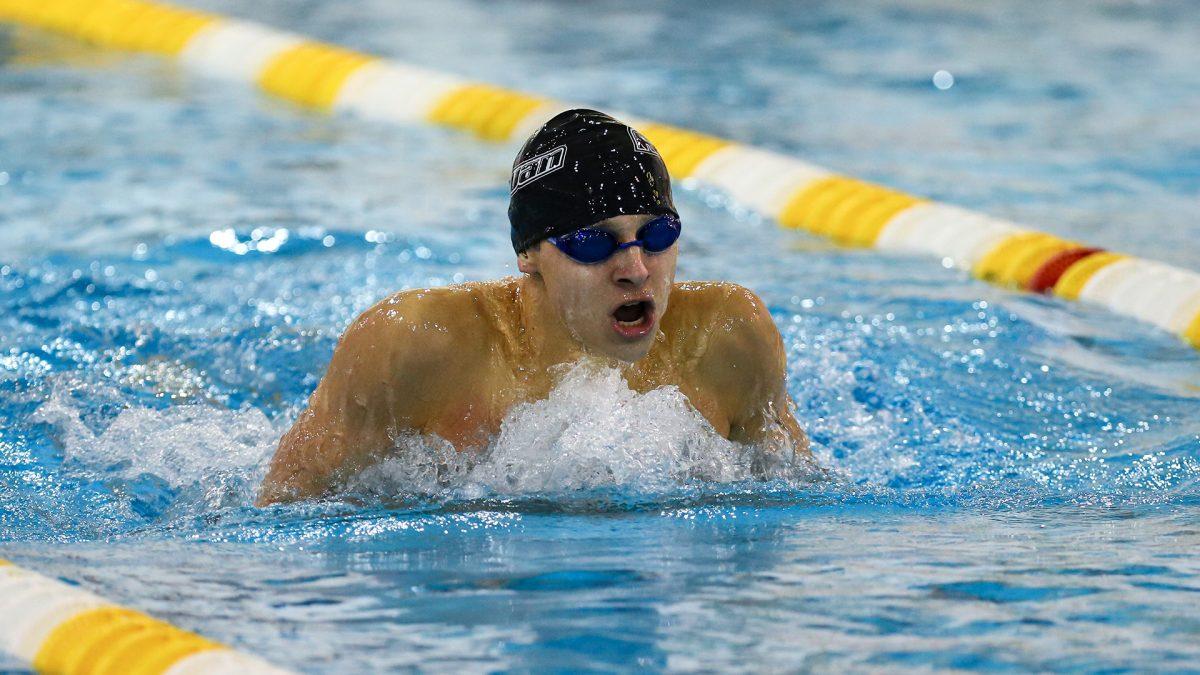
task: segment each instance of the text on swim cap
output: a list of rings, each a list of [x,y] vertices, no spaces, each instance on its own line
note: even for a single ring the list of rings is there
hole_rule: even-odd
[[[659,154],[655,147],[639,132],[631,127],[628,127],[629,134],[633,142],[634,147],[636,151],[657,155]]]
[[[510,192],[514,193],[521,188],[565,166],[565,160],[567,149],[565,145],[561,145],[522,162],[513,169]]]

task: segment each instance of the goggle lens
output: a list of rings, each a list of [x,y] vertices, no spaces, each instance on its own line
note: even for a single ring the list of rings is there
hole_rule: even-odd
[[[558,247],[570,257],[577,261],[585,263],[592,263],[599,262],[611,256],[616,250],[618,243],[611,233],[599,229],[589,228],[584,228],[558,240],[563,243]]]
[[[620,250],[633,246],[641,246],[647,253],[660,253],[670,248],[677,240],[681,231],[681,223],[671,216],[661,216],[644,224],[637,232],[637,239],[621,245],[614,235],[605,230],[589,227],[582,228],[562,237],[552,237],[548,240],[565,254],[578,262],[585,264],[594,264],[604,261]]]
[[[642,241],[643,248],[647,251],[653,253],[663,252],[672,246],[677,240],[680,234],[681,228],[679,221],[669,217],[660,217],[645,224],[637,233],[638,240]]]

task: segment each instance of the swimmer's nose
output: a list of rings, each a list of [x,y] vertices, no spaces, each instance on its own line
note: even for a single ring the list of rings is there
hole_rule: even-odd
[[[643,257],[645,254],[640,246],[632,246],[614,254],[613,276],[615,283],[640,287],[649,278],[649,271],[645,265]]]

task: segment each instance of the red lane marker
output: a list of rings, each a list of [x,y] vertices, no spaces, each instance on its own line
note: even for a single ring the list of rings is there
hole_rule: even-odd
[[[1066,271],[1077,262],[1087,257],[1105,250],[1101,248],[1084,247],[1071,249],[1058,253],[1040,266],[1028,283],[1026,290],[1038,293],[1045,293],[1051,290]]]

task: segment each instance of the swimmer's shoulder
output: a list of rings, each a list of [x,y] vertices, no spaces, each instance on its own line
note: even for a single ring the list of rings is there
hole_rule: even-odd
[[[738,284],[727,282],[682,282],[674,286],[668,311],[672,325],[668,328],[677,331],[690,345],[689,351],[710,369],[750,373],[772,369],[782,351],[782,339],[766,305],[753,291]]]
[[[741,287],[729,282],[715,281],[684,281],[673,283],[671,298],[673,303],[676,298],[684,298],[686,302],[706,302],[723,296],[729,293],[732,289]]]
[[[396,292],[380,301],[361,315],[357,322],[382,328],[420,333],[444,333],[454,330],[468,331],[485,329],[494,313],[505,308],[512,293],[509,279],[491,282],[471,282],[438,287],[408,289]]]
[[[472,355],[478,352],[480,347],[493,339],[495,318],[489,314],[503,305],[504,289],[499,284],[483,282],[439,287],[408,289],[391,294],[362,313],[346,330],[339,345],[338,350],[371,355],[373,360],[392,369],[411,373],[415,370],[459,368],[469,368],[474,365]]]
[[[668,314],[663,318],[684,328],[694,329],[721,327],[733,328],[740,324],[761,323],[762,319],[770,320],[769,312],[761,299],[751,290],[735,283],[716,281],[687,281],[674,284],[669,302]]]

